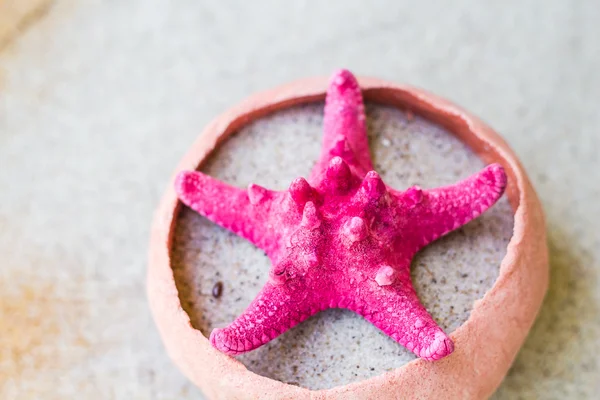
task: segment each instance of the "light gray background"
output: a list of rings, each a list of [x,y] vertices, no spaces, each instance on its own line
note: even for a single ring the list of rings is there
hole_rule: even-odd
[[[496,398],[592,398],[598,387],[600,343],[600,178],[600,4],[596,1],[470,1],[438,2],[388,1],[216,2],[153,0],[59,1],[0,56],[0,398],[60,398],[178,399],[203,397],[168,361],[148,311],[144,287],[147,241],[152,211],[178,159],[210,118],[253,92],[307,75],[326,74],[343,65],[356,72],[420,86],[469,108],[501,132],[522,159],[544,203],[548,219],[552,275],[550,291],[536,325]]]

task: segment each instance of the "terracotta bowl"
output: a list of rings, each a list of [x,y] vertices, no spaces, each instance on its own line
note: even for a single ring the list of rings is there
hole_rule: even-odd
[[[475,303],[468,320],[451,334],[456,347],[453,354],[435,363],[417,359],[397,369],[369,379],[329,389],[315,391],[287,384],[255,374],[238,361],[214,349],[203,334],[191,326],[190,318],[182,308],[175,282],[170,259],[176,217],[181,207],[171,181],[156,213],[151,235],[147,289],[152,312],[170,356],[188,378],[194,382],[211,399],[319,399],[486,398],[497,388],[508,370],[534,321],[548,286],[548,261],[544,219],[540,203],[518,159],[501,137],[475,117],[449,102],[419,89],[368,78],[359,79],[365,100],[406,109],[444,127],[468,145],[487,163],[497,162],[503,165],[509,177],[506,193],[514,211],[514,232],[501,265],[498,278],[491,289]],[[203,132],[179,164],[176,171],[196,169],[220,143],[247,123],[279,110],[300,104],[324,100],[328,80],[324,78],[315,78],[295,82],[254,96],[216,118]]]

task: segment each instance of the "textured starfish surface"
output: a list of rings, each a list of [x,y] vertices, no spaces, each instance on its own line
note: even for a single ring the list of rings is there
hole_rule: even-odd
[[[266,252],[272,263],[268,281],[243,314],[225,328],[214,330],[210,336],[211,345],[228,354],[235,355],[252,350],[271,340],[319,311],[329,308],[347,308],[361,315],[399,343],[424,359],[437,360],[453,352],[454,345],[421,304],[411,282],[410,267],[413,256],[424,246],[477,217],[501,197],[507,181],[503,168],[497,164],[490,165],[478,173],[454,185],[427,190],[415,186],[401,192],[387,187],[373,167],[369,152],[363,100],[359,85],[351,72],[340,70],[332,78],[326,97],[323,144],[320,156],[308,179],[296,178],[286,191],[273,191],[251,183],[246,190],[233,187],[196,171],[182,171],[176,178],[176,190],[182,202],[210,220],[245,238]]]

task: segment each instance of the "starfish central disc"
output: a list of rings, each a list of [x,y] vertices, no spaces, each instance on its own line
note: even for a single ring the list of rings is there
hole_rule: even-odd
[[[426,360],[437,360],[453,352],[454,345],[421,304],[410,280],[410,263],[415,253],[428,244],[480,215],[501,197],[507,182],[503,168],[497,164],[490,165],[478,173],[454,185],[427,190],[416,187],[401,192],[387,187],[372,166],[367,139],[363,99],[358,83],[350,72],[341,69],[332,78],[326,97],[323,143],[321,154],[308,180],[297,177],[286,191],[272,191],[254,184],[243,191],[196,171],[182,171],[176,179],[176,189],[181,201],[205,217],[245,238],[266,252],[273,263],[268,281],[246,311],[228,326],[211,332],[210,341],[218,350],[233,355],[253,350],[325,308],[347,308],[361,315],[399,343]]]

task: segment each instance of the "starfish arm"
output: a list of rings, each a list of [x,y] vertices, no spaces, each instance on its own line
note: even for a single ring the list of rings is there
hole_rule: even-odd
[[[479,172],[454,185],[428,190],[422,190],[417,187],[410,188],[405,192],[399,194],[400,202],[408,209],[407,214],[412,222],[407,230],[413,240],[409,241],[415,251],[446,234],[464,225],[480,215],[494,204],[502,195],[506,187],[507,179],[504,169],[498,164],[491,164]]]
[[[373,168],[369,152],[369,147],[366,126],[366,120],[363,101],[360,87],[355,77],[348,70],[340,70],[334,74],[327,91],[324,115],[324,129],[322,149],[320,157],[311,174],[311,180],[314,184],[323,174],[332,158],[340,157],[350,165],[360,177]]]
[[[360,306],[348,307],[361,315],[389,336],[419,357],[431,361],[437,360],[453,353],[454,346],[451,340],[436,323],[421,303],[412,285],[410,278],[410,270],[406,268],[401,271],[394,270],[393,274],[389,274],[387,278],[392,277],[391,281],[381,283],[379,275],[376,283],[372,279],[365,283],[362,291],[366,294],[363,302]]]
[[[183,171],[177,177],[175,183],[175,189],[181,201],[192,209],[213,222],[245,238],[271,255],[276,249],[277,239],[275,231],[272,227],[273,222],[270,208],[276,200],[279,194],[253,184],[249,186],[248,190],[243,190],[226,184],[216,179],[197,171]]]
[[[214,329],[210,336],[210,342],[217,349],[229,355],[236,355],[253,350],[270,341],[309,317],[319,311],[323,307],[314,307],[312,302],[307,299],[308,294],[307,290],[291,290],[288,285],[268,282],[243,314],[227,327]]]

